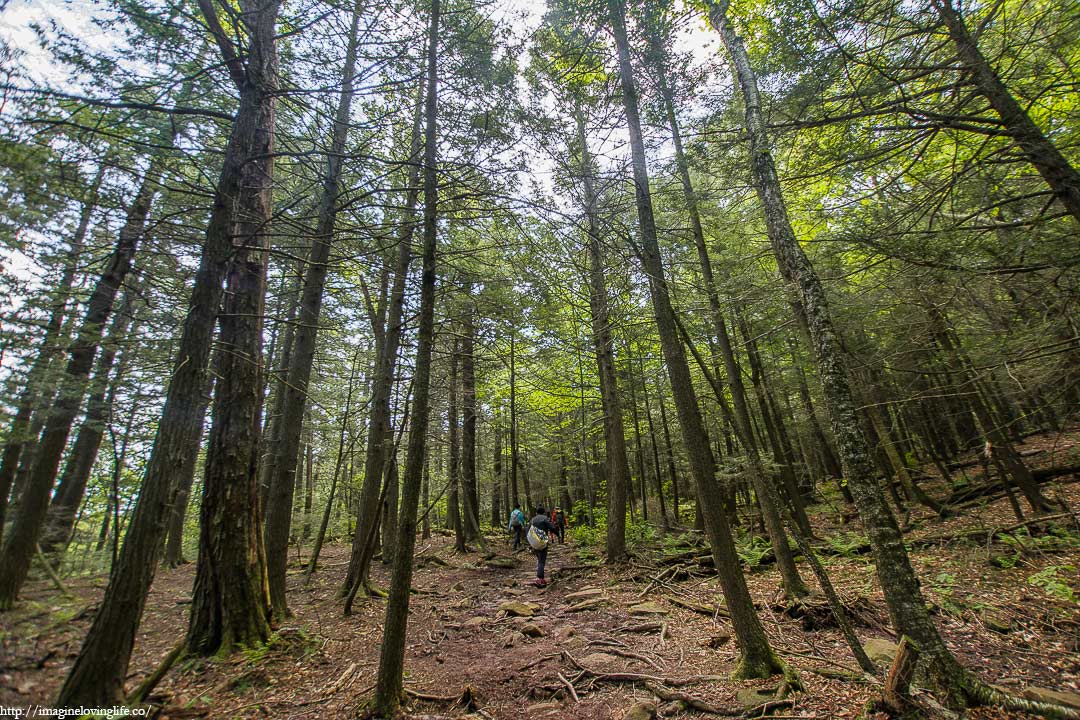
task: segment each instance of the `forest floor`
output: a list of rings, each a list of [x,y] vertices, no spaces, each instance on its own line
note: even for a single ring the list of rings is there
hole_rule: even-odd
[[[621,719],[637,701],[656,701],[656,682],[732,714],[765,700],[779,681],[733,681],[728,678],[737,656],[730,625],[717,605],[721,596],[717,579],[701,561],[700,537],[690,532],[636,549],[632,564],[617,569],[596,565],[597,549],[569,544],[552,546],[548,561],[549,587],[533,587],[534,561],[529,552],[510,553],[505,537],[489,538],[489,549],[513,560],[511,568],[492,568],[483,553],[454,554],[452,537],[438,535],[419,543],[407,643],[406,686],[416,693],[408,707],[409,717]],[[962,662],[986,680],[1019,693],[1029,686],[1080,693],[1080,611],[1078,607],[1080,552],[1075,515],[1058,518],[1057,531],[986,536],[986,531],[1016,524],[1008,502],[1002,498],[965,506],[961,515],[944,521],[918,507],[908,522],[913,561],[942,633]],[[381,598],[358,602],[351,617],[343,617],[337,594],[349,556],[347,545],[329,545],[319,570],[306,585],[297,562],[290,570],[290,605],[296,617],[278,627],[272,644],[225,658],[180,660],[150,696],[161,718],[353,718],[375,681],[385,605]],[[107,578],[83,575],[65,580],[72,597],[62,597],[45,578],[29,584],[17,609],[0,617],[0,707],[49,705],[74,658]],[[768,563],[747,573],[748,583],[774,648],[798,673],[806,688],[770,710],[779,718],[854,718],[882,689],[861,673],[838,631],[817,614],[799,619],[783,611],[776,569]],[[836,506],[824,503],[811,509],[830,575],[855,615],[861,640],[895,640],[856,521],[844,524]],[[135,687],[186,633],[194,566],[158,572],[132,658],[129,687]],[[1080,458],[1080,434],[1034,438],[1022,445],[1033,468],[1074,463]],[[1074,474],[1043,487],[1050,497],[1080,508],[1080,484]],[[1027,716],[980,708],[972,718],[1021,718]],[[939,498],[949,495],[945,486],[928,478],[924,486]],[[376,582],[388,583],[387,569],[377,563]],[[468,687],[472,704],[454,702]],[[709,717],[691,709],[682,715]],[[814,579],[802,563],[808,585]]]

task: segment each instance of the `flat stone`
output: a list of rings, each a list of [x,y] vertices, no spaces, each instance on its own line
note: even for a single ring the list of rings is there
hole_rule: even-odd
[[[620,661],[617,656],[601,652],[594,652],[584,657],[581,661],[583,665],[591,669],[601,667],[605,667]]]
[[[986,628],[994,632],[1002,634],[1009,634],[1012,630],[1012,620],[1008,614],[999,610],[991,608],[984,608],[980,613],[980,617]]]
[[[540,703],[527,706],[525,712],[526,717],[543,716],[551,716],[562,713],[563,709],[561,705],[557,703],[547,702],[549,703]]]
[[[516,568],[518,564],[516,560],[512,558],[503,556],[499,556],[487,560],[487,564],[489,568],[510,569]]]
[[[587,588],[566,595],[564,599],[574,602],[593,598],[597,597],[601,597],[605,595],[605,591],[598,588]]]
[[[876,664],[886,666],[891,666],[896,657],[899,648],[897,644],[889,640],[881,638],[872,638],[863,644],[867,656]]]
[[[519,629],[519,632],[528,637],[537,638],[541,637],[545,634],[541,628],[536,625],[531,623],[523,624]]]
[[[602,597],[595,597],[575,604],[568,608],[568,612],[578,612],[595,608],[603,605],[607,603],[607,599]]]
[[[540,606],[538,604],[516,601],[508,601],[501,604],[498,609],[510,616],[519,617],[531,617],[535,615]]]
[[[631,615],[667,615],[668,611],[663,607],[656,603],[652,602],[644,602],[631,606],[628,610]]]
[[[629,708],[623,716],[623,720],[653,720],[657,715],[657,707],[655,703],[644,701],[635,704]]]
[[[777,688],[745,688],[741,689],[736,692],[736,701],[748,710],[755,708],[763,704],[776,699]]]
[[[488,622],[487,618],[479,616],[472,617],[463,622],[461,626],[463,628],[476,628],[484,625]]]
[[[1037,701],[1063,705],[1067,707],[1080,709],[1080,694],[1064,691],[1057,691],[1036,687],[1027,687],[1023,693],[1025,698]]]

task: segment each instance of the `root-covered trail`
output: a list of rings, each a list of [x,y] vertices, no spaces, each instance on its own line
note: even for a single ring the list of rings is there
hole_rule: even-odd
[[[439,535],[419,545],[407,645],[406,686],[415,693],[409,705],[412,717],[513,717],[621,718],[638,702],[656,702],[663,716],[704,714],[679,699],[716,711],[733,714],[774,699],[780,678],[748,682],[729,680],[736,656],[715,575],[696,559],[698,537],[690,532],[638,550],[631,564],[614,569],[598,565],[591,549],[571,544],[550,547],[547,588],[533,587],[534,560],[530,552],[511,553],[503,537],[489,537],[489,546],[498,550],[496,564],[478,553],[454,554],[452,538]],[[1079,589],[1069,568],[1080,563],[1075,531],[1030,536],[1022,549],[1015,540],[935,542],[914,547],[913,558],[944,635],[964,663],[992,682],[1018,692],[1029,685],[1076,692],[1080,670],[1080,613],[1068,597]],[[337,595],[347,560],[347,547],[333,544],[324,550],[322,566],[307,585],[294,555],[290,560],[289,601],[295,617],[279,627],[273,645],[220,659],[186,659],[172,669],[151,696],[162,718],[354,717],[375,679],[385,600],[359,601],[352,616],[344,618]],[[810,612],[784,613],[777,570],[766,564],[748,573],[750,588],[775,649],[798,673],[806,689],[768,707],[781,717],[854,718],[881,687],[861,674],[829,617],[812,602]],[[73,598],[63,598],[47,580],[34,581],[17,611],[1,617],[0,706],[48,705],[72,662],[105,579],[96,576],[68,581]],[[880,663],[890,650],[887,618],[867,557],[859,552],[855,524],[822,532],[830,573],[855,616],[858,634]],[[136,648],[129,688],[143,680],[186,631],[193,574],[192,565],[158,574]],[[957,535],[972,530],[1010,525],[1007,501],[1001,500],[944,522],[926,513],[913,518],[911,537]],[[840,519],[826,506],[817,507],[816,528]],[[1080,485],[1059,488],[1071,507],[1080,502]],[[993,710],[978,710],[973,717],[1012,717]],[[388,582],[384,568],[376,564],[376,582]]]

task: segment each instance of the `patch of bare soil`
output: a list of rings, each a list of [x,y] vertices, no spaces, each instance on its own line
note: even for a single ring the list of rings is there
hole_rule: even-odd
[[[717,579],[697,563],[663,563],[658,550],[640,549],[631,565],[610,569],[581,562],[573,545],[553,545],[548,559],[549,587],[533,587],[534,561],[529,552],[511,553],[502,537],[488,539],[501,556],[513,558],[513,568],[492,568],[480,553],[454,554],[451,538],[440,536],[419,545],[418,555],[445,561],[418,563],[410,607],[405,684],[413,692],[408,717],[621,719],[636,702],[656,702],[663,716],[707,714],[672,703],[679,693],[715,710],[742,712],[748,689],[776,690],[780,678],[745,683],[728,679],[737,655]],[[1080,563],[1075,527],[1054,542],[1038,527],[1019,545],[996,535],[973,542],[963,534],[973,529],[1006,527],[1016,522],[1005,498],[965,508],[962,515],[945,520],[915,509],[909,539],[942,538],[913,546],[912,557],[942,633],[963,663],[989,682],[1019,692],[1029,685],[1080,693],[1080,613],[1068,594],[1080,591],[1075,570]],[[290,605],[296,616],[279,627],[273,644],[223,658],[181,660],[151,695],[161,718],[354,718],[375,681],[386,601],[376,598],[358,602],[351,617],[343,616],[337,595],[348,558],[347,546],[326,547],[321,568],[306,584],[296,559],[290,569]],[[48,705],[74,659],[104,585],[102,576],[68,580],[74,599],[62,598],[46,580],[30,583],[17,610],[0,616],[0,706]],[[769,708],[776,718],[854,719],[881,690],[877,681],[862,676],[836,628],[782,612],[777,571],[768,565],[748,572],[748,583],[775,649],[798,673],[806,689]],[[136,645],[128,687],[145,678],[184,635],[190,603],[193,566],[159,572]],[[855,612],[861,639],[893,639],[868,555],[835,540],[826,559],[835,584]],[[1063,477],[1047,494],[1077,508],[1080,486]],[[839,516],[826,505],[814,507],[815,527],[826,527]],[[971,715],[984,720],[1025,717],[984,708]],[[858,532],[857,523],[837,524],[821,535]],[[942,484],[927,481],[926,487],[940,498],[948,493]],[[389,583],[385,567],[375,567],[375,581]]]

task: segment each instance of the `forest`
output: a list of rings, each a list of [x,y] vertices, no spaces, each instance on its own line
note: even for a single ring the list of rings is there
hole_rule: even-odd
[[[1080,5],[1065,0],[0,0],[0,715],[189,718],[865,718],[1080,718]]]

